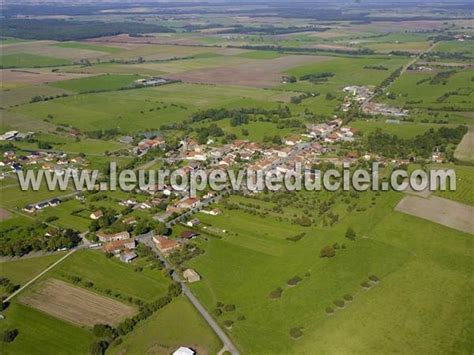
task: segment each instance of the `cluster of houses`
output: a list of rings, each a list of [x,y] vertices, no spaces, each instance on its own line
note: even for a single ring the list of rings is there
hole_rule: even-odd
[[[403,117],[408,115],[408,110],[406,110],[395,107],[390,106],[383,103],[368,102],[366,105],[364,105],[362,109],[364,113],[370,114],[373,115],[392,116],[399,117]]]
[[[164,146],[165,142],[164,138],[163,138],[159,136],[153,138],[147,139],[145,139],[139,142],[136,147],[133,148],[133,153],[139,157],[140,157],[146,154],[150,149],[155,148],[160,148]]]
[[[349,95],[344,96],[344,101],[341,108],[343,112],[347,112],[352,106],[354,102],[360,104],[368,100],[374,93],[372,90],[367,87],[363,86],[345,86],[342,91]]]
[[[0,167],[8,167],[13,172],[17,172],[22,170],[23,166],[35,166],[53,173],[53,172],[58,175],[63,175],[66,171],[70,170],[74,173],[77,173],[79,167],[85,167],[89,165],[89,163],[84,157],[77,156],[70,158],[67,154],[63,153],[48,152],[40,151],[32,152],[27,155],[18,155],[13,151],[7,151],[3,153],[3,158],[0,162]]]
[[[48,200],[36,203],[37,204],[31,204],[27,205],[22,209],[24,212],[31,213],[42,210],[48,207],[56,207],[60,205],[61,204],[61,200],[57,198],[53,198],[53,199]]]
[[[122,262],[129,263],[136,258],[137,258],[137,254],[135,253],[136,243],[135,239],[131,237],[130,233],[127,231],[123,231],[118,233],[110,234],[100,231],[96,233],[98,239],[102,244],[102,250],[106,253],[111,254],[119,258]]]
[[[347,112],[350,110],[354,103],[361,105],[361,108],[364,113],[372,115],[378,115],[389,116],[402,117],[407,115],[409,111],[404,110],[381,103],[377,103],[370,101],[370,99],[374,93],[370,88],[363,86],[347,86],[342,89],[347,94],[344,98],[344,101],[341,107],[342,112]]]

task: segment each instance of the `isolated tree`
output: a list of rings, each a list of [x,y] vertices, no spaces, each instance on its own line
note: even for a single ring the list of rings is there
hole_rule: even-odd
[[[5,330],[3,334],[3,341],[7,343],[13,342],[19,333],[17,329],[14,329],[10,330]]]
[[[330,258],[335,256],[335,249],[331,246],[326,246],[322,248],[320,253],[320,257],[326,257]]]
[[[354,230],[350,227],[349,227],[346,232],[345,237],[353,241],[356,239],[356,234]]]

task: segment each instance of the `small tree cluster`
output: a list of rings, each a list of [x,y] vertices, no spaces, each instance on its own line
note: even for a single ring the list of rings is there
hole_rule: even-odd
[[[326,246],[322,248],[320,252],[320,257],[324,257],[331,258],[335,256],[336,252],[333,246]]]

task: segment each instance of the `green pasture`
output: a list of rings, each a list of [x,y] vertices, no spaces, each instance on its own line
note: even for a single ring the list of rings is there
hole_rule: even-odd
[[[73,96],[50,101],[24,105],[15,109],[14,111],[41,120],[53,115],[52,123],[71,125],[85,131],[116,128],[125,133],[133,133],[153,128],[158,129],[161,125],[180,121],[191,116],[193,112],[207,108],[228,107],[261,107],[265,108],[276,107],[278,103],[287,101],[291,95],[290,93],[268,90],[263,90],[248,88],[179,83],[150,88]]]
[[[61,354],[88,354],[93,337],[90,331],[73,325],[26,306],[13,302],[4,313],[5,317],[0,323],[0,331],[18,329],[19,334],[13,343],[2,343],[2,353],[5,354],[50,354],[54,353]]]
[[[59,259],[65,254],[63,253],[54,253],[56,254],[27,258],[21,258],[6,262],[2,262],[0,265],[0,273],[1,277],[5,277],[15,284],[23,285]]]
[[[144,354],[149,352],[168,353],[172,353],[181,346],[188,346],[200,353],[206,353],[211,354],[218,353],[222,346],[219,340],[198,312],[184,296],[180,296],[171,303],[137,326],[133,332],[123,337],[121,344],[111,347],[107,352],[111,354],[121,354],[125,352],[130,355],[135,354]]]
[[[108,289],[112,291],[111,297],[117,292],[126,297],[132,297],[140,299],[147,302],[153,301],[166,294],[169,280],[161,271],[145,268],[140,272],[135,271],[133,265],[126,264],[115,258],[107,258],[102,251],[81,250],[75,253],[45,276],[49,277],[58,278],[71,283],[71,277],[76,276],[82,278],[83,281],[90,281],[103,292]]]
[[[447,70],[437,70],[433,72],[406,72],[390,86],[389,91],[395,95],[395,99],[384,98],[384,101],[390,104],[398,106],[411,107],[449,111],[473,111],[473,104],[474,92],[471,79],[474,73],[473,69],[457,69],[457,72],[447,78],[444,83],[432,83],[431,81],[438,71],[448,71]],[[442,97],[447,94],[446,98]]]
[[[66,65],[71,63],[69,60],[52,57],[45,56],[26,53],[17,53],[13,54],[0,55],[0,67],[5,68],[26,68],[49,67]]]
[[[474,206],[474,192],[473,188],[474,184],[474,167],[470,166],[465,166],[458,165],[454,166],[437,166],[436,169],[443,168],[450,168],[455,170],[456,174],[456,191],[438,191],[434,193],[441,197],[450,199],[456,201]]]
[[[78,93],[108,91],[112,91],[132,87],[135,81],[141,78],[140,76],[136,75],[102,75],[90,77],[56,82],[49,85],[65,90]]]
[[[334,57],[329,60],[325,60],[301,66],[288,70],[286,74],[295,76],[299,78],[304,75],[315,73],[330,72],[336,74],[328,80],[317,84],[313,84],[308,81],[304,81],[298,80],[298,83],[286,84],[283,87],[294,90],[302,90],[306,91],[313,90],[318,91],[319,88],[327,86],[334,91],[340,91],[344,86],[353,85],[378,85],[394,71],[401,66],[407,63],[408,59],[404,58],[388,57]],[[384,66],[389,70],[383,70],[365,69],[364,66]]]
[[[230,319],[235,323],[228,332],[243,353],[282,352],[286,353],[341,352],[355,351],[361,353],[409,351],[416,342],[417,351],[427,353],[445,350],[467,351],[474,344],[468,330],[473,324],[473,318],[464,315],[462,309],[473,307],[469,295],[473,285],[469,270],[472,260],[471,236],[409,216],[393,212],[393,208],[402,196],[395,193],[381,193],[374,206],[365,211],[345,214],[333,227],[304,227],[293,225],[270,215],[264,218],[236,210],[226,210],[218,217],[198,215],[207,228],[226,229],[220,239],[211,236],[198,242],[207,252],[187,263],[201,274],[202,280],[191,287],[210,311],[214,311],[217,302],[236,305],[235,312],[225,312],[217,318],[220,323]],[[345,249],[337,249],[335,258],[319,258],[321,247],[336,243],[345,245]],[[381,281],[367,292],[359,285],[371,275],[376,275]],[[354,299],[341,310],[332,303],[341,298],[349,293]],[[344,234],[349,225],[357,232],[356,242],[344,238]],[[296,341],[289,335],[289,329],[302,328],[303,336]],[[271,300],[268,295],[279,286],[283,290],[280,298]],[[298,275],[302,280],[297,286],[287,287],[287,280]],[[302,231],[307,234],[297,242],[285,239]],[[327,306],[337,310],[333,316],[326,315]],[[296,214],[285,209],[285,216]],[[423,310],[422,316],[413,309]],[[418,342],[419,333],[424,342]]]

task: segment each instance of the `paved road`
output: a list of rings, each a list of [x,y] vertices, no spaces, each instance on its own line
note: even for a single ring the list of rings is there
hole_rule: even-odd
[[[181,285],[183,293],[189,300],[203,317],[209,325],[214,331],[220,339],[224,345],[225,349],[230,352],[234,355],[239,355],[240,353],[230,339],[216,321],[212,317],[187,286],[169,263],[156,247],[152,239],[152,235],[149,233],[136,238],[140,241],[140,242],[149,246],[155,252],[162,262],[164,266],[170,273],[173,280]]]

